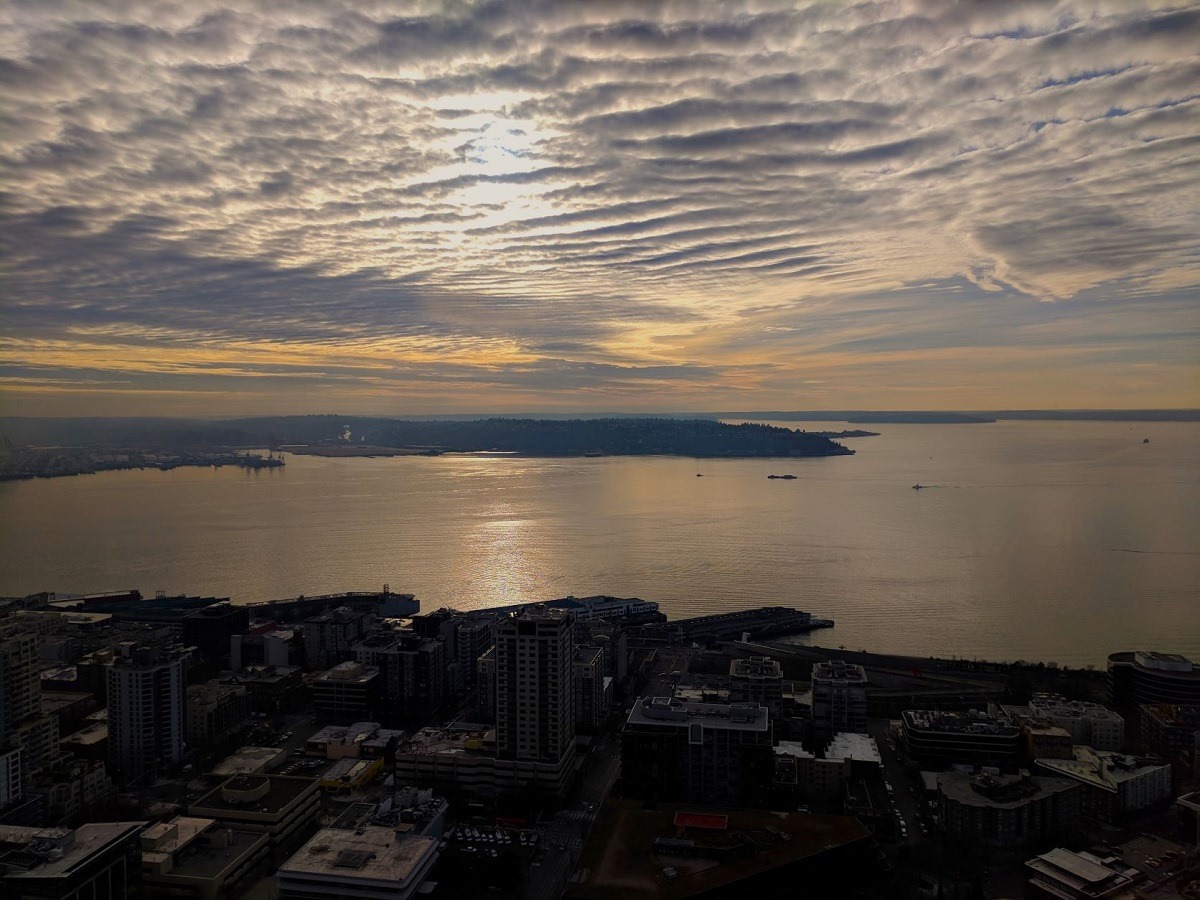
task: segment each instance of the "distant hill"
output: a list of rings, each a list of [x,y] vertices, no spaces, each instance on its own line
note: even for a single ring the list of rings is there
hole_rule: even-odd
[[[219,421],[156,419],[0,419],[0,432],[15,443],[87,447],[140,447],[162,449],[260,448],[292,444],[364,445],[441,452],[501,451],[536,456],[628,455],[675,455],[699,457],[806,457],[850,455],[853,451],[821,435],[759,424],[728,425],[711,419],[625,418],[552,420],[497,418],[457,421],[326,415],[248,418]]]

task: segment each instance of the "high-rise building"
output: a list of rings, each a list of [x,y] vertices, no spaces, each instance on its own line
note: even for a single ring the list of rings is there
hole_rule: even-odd
[[[328,669],[353,657],[352,648],[366,633],[368,624],[368,614],[344,606],[310,618],[302,622],[300,626],[304,642],[306,668],[311,669]]]
[[[601,728],[608,716],[612,693],[611,680],[606,680],[603,667],[604,655],[603,648],[596,646],[581,646],[575,648],[574,668],[575,688],[575,714],[577,729],[583,732],[595,732]]]
[[[383,710],[403,718],[426,718],[442,707],[447,697],[447,665],[446,644],[438,638],[428,638],[407,629],[391,632],[376,632],[354,647],[354,659],[361,664],[376,667],[380,670],[380,691]]]
[[[229,666],[232,636],[249,632],[250,607],[228,603],[219,603],[185,614],[182,619],[182,637],[185,645],[197,647],[200,657]]]
[[[832,660],[812,666],[812,714],[815,737],[823,742],[839,732],[867,733],[867,691],[868,679],[862,666],[847,663],[841,660]]]
[[[496,646],[497,758],[559,764],[572,749],[575,736],[574,641],[574,617],[569,611],[532,607],[501,620],[497,625]]]
[[[757,703],[776,713],[783,694],[783,680],[782,669],[777,661],[769,657],[736,658],[730,662],[730,700],[735,703]]]
[[[14,770],[22,792],[29,787],[34,775],[44,767],[52,764],[58,755],[58,720],[42,713],[39,668],[39,635],[27,627],[19,615],[0,621],[0,753],[12,749],[20,750],[19,754],[7,757],[6,771],[11,781]],[[10,802],[20,799],[20,795],[8,797]]]
[[[108,670],[108,700],[109,762],[114,778],[126,782],[145,775],[152,775],[181,759],[185,748],[186,718],[186,655],[177,648],[163,648],[134,647],[128,655],[116,659]]]

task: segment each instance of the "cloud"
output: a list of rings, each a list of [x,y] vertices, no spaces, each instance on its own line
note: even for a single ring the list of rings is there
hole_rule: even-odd
[[[352,353],[426,357],[436,345],[456,359],[410,376],[445,388],[444,398],[490,403],[489,389],[579,389],[641,391],[646,405],[670,406],[698,382],[733,395],[770,383],[778,398],[818,377],[787,360],[788,336],[811,334],[813,351],[871,353],[849,321],[891,290],[904,301],[879,311],[879,330],[907,335],[913,347],[979,347],[977,303],[994,304],[987,331],[1011,341],[1042,315],[1064,347],[1104,318],[1099,302],[1140,309],[1195,325],[1200,193],[1196,177],[1200,12],[1194,5],[1107,0],[1004,4],[780,3],[693,4],[512,2],[386,4],[337,2],[289,5],[151,2],[91,4],[13,0],[0,20],[0,162],[7,175],[0,216],[7,271],[2,307],[10,365],[32,366],[25,349],[41,340],[105,342],[112,359],[126,346]],[[272,378],[327,378],[354,397],[352,375],[282,365]],[[486,359],[500,346],[514,372],[506,379],[470,371],[470,354]],[[1185,369],[1173,370],[1155,403],[1189,403]],[[759,330],[768,375],[742,358],[742,329]],[[1129,346],[1157,330],[1133,315]],[[921,282],[945,302],[910,299]],[[230,356],[224,376],[253,377]],[[932,375],[910,406],[945,383]],[[1075,331],[1061,324],[1056,307],[1070,309]],[[814,324],[813,304],[832,311]]]

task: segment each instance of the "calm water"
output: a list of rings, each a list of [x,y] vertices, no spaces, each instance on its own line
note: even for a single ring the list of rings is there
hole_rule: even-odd
[[[884,651],[1101,664],[1112,650],[1146,647],[1200,655],[1200,423],[1001,423],[986,425],[928,426],[880,425],[883,436],[847,441],[859,451],[854,457],[789,461],[706,461],[660,457],[557,460],[467,457],[340,459],[289,456],[286,469],[248,473],[232,468],[126,472],[0,485],[0,595],[138,588],[258,600],[383,586],[416,594],[428,610],[444,604],[473,608],[521,600],[602,593],[657,599],[671,616],[784,603],[837,619],[836,629],[816,633],[816,643]],[[795,473],[795,481],[767,480],[768,473]]]

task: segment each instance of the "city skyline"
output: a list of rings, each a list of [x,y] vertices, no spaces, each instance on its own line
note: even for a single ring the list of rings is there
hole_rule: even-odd
[[[404,414],[795,409],[1179,408],[1200,406],[1200,278],[1195,150],[1200,9],[1184,3],[948,4],[906,3],[564,4],[316,4],[272,8],[245,3],[9,4],[0,16],[6,120],[0,155],[8,175],[0,211],[7,268],[0,308],[0,412],[10,415]]]

